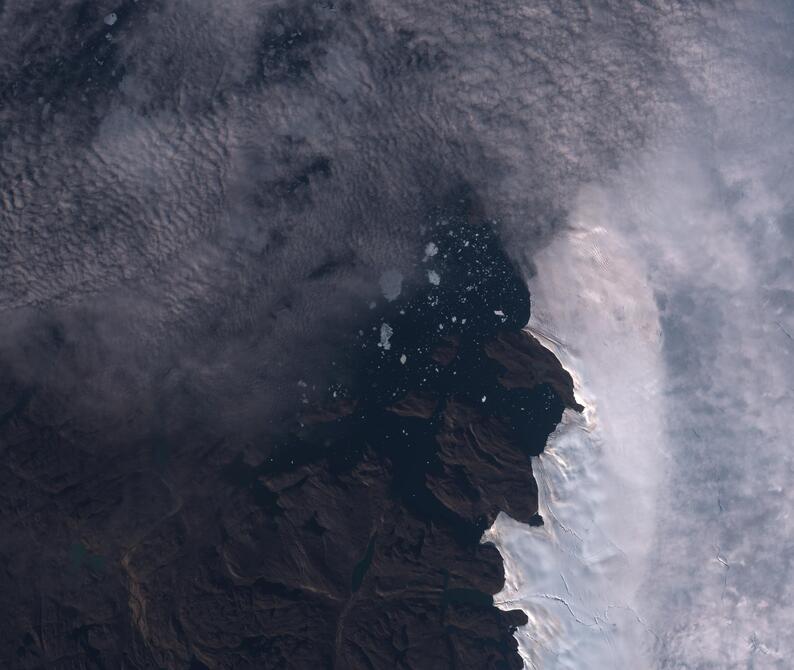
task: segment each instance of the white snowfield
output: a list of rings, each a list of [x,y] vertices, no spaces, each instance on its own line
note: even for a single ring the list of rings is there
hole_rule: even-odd
[[[501,515],[489,533],[506,560],[507,583],[497,599],[502,607],[526,609],[531,622],[517,633],[528,669],[789,670],[794,664],[794,464],[791,431],[794,403],[794,69],[791,53],[794,7],[788,1],[719,4],[698,19],[673,12],[655,33],[678,74],[659,83],[659,90],[676,96],[677,118],[663,103],[650,121],[641,152],[628,153],[585,183],[568,205],[567,227],[532,259],[537,270],[529,279],[534,309],[528,328],[542,338],[573,375],[584,414],[567,413],[544,453],[533,462],[539,486],[543,528],[524,527]]]
[[[576,227],[537,257],[538,275],[532,286],[534,311],[529,330],[556,355],[573,376],[577,400],[586,408],[581,414],[568,410],[542,456],[533,460],[544,527],[524,527],[502,514],[487,536],[497,544],[504,557],[508,582],[497,600],[502,607],[525,609],[531,622],[519,632],[522,653],[528,668],[646,668],[653,639],[638,596],[653,541],[656,493],[664,463],[658,400],[663,371],[658,313],[649,286],[626,244],[603,227],[595,225],[590,229]],[[547,302],[560,310],[552,315],[542,309]],[[558,302],[558,295],[564,291],[568,299]]]
[[[659,149],[616,176],[611,183],[581,190],[567,230],[534,258],[538,273],[530,280],[534,311],[528,328],[553,350],[574,377],[577,397],[587,409],[580,415],[568,411],[544,454],[534,460],[544,526],[530,529],[501,516],[488,534],[506,558],[507,584],[496,600],[505,608],[522,607],[531,620],[518,634],[527,668],[569,668],[784,669],[794,655],[794,492],[790,424],[794,409],[794,273],[790,206],[780,196],[770,175],[731,151],[721,155],[721,172],[688,148]],[[725,190],[738,183],[743,189],[726,199]]]

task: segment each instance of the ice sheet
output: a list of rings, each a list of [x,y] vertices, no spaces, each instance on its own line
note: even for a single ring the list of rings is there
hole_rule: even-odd
[[[528,668],[568,668],[645,667],[653,638],[636,601],[653,538],[656,491],[664,464],[658,397],[664,375],[657,309],[643,269],[627,243],[597,223],[598,211],[590,211],[592,228],[578,227],[558,239],[537,258],[538,275],[532,286],[535,311],[528,329],[556,354],[574,377],[577,400],[586,407],[582,414],[568,410],[543,454],[533,462],[539,489],[543,527],[522,526],[502,514],[489,533],[506,559],[507,586],[497,599],[503,607],[522,607],[531,619],[518,635]],[[569,299],[561,304],[555,296],[563,287]],[[555,305],[552,313],[543,305]]]

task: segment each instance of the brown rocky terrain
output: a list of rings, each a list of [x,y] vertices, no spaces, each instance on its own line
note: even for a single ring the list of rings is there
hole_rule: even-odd
[[[537,523],[537,492],[529,457],[540,452],[566,406],[576,409],[570,376],[522,327],[528,317],[529,297],[488,227],[462,222],[451,235],[438,228],[440,286],[430,284],[372,314],[372,327],[352,341],[346,369],[353,371],[344,390],[324,403],[306,406],[298,420],[278,434],[266,432],[252,445],[202,423],[138,440],[122,439],[123,431],[70,421],[70,401],[41,388],[24,388],[9,370],[3,379],[0,437],[3,467],[0,479],[0,612],[0,666],[22,670],[155,669],[489,669],[522,667],[512,632],[527,621],[523,612],[496,609],[492,597],[504,584],[501,556],[480,537],[501,511],[523,522]],[[388,321],[394,329],[389,348],[376,345],[378,327]],[[440,336],[438,323],[446,324],[448,335]]]

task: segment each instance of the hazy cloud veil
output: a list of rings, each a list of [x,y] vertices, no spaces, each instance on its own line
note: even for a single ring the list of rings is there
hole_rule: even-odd
[[[0,112],[0,366],[15,385],[47,388],[46,412],[128,439],[202,420],[218,431],[257,425],[270,410],[297,401],[296,379],[320,379],[350,312],[380,295],[379,276],[403,276],[428,210],[461,181],[477,192],[487,215],[500,220],[508,251],[524,269],[533,293],[533,327],[570,369],[587,410],[582,418],[568,417],[537,466],[546,526],[526,530],[502,517],[491,534],[505,555],[509,579],[502,597],[529,610],[530,624],[519,632],[527,663],[542,667],[785,668],[794,653],[790,439],[794,338],[794,50],[794,12],[789,1],[563,0],[557,3],[504,0],[265,3],[254,1],[105,2],[0,0],[0,62],[3,72]],[[84,63],[69,35],[88,21],[104,58]]]
[[[791,264],[794,67],[790,45],[794,15],[788,3],[739,3],[709,8],[697,12],[667,7],[656,23],[661,44],[687,96],[676,119],[660,110],[654,130],[641,151],[625,155],[619,168],[583,187],[571,211],[568,229],[537,257],[532,327],[544,334],[575,373],[590,415],[580,426],[563,426],[538,465],[551,516],[548,528],[520,531],[504,519],[494,529],[518,572],[524,556],[549,566],[542,581],[513,576],[503,595],[558,619],[559,630],[526,631],[527,662],[544,667],[619,667],[700,668],[785,668],[794,652],[791,557],[792,543],[789,418],[794,404],[791,388],[794,269]]]

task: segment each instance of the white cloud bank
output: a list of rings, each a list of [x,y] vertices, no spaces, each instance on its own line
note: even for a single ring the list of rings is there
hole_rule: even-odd
[[[659,29],[691,98],[690,123],[661,128],[642,154],[624,159],[621,168],[582,188],[571,210],[568,229],[535,258],[532,329],[544,335],[577,380],[577,393],[588,408],[583,418],[569,415],[536,465],[546,526],[526,529],[502,516],[491,533],[505,556],[509,579],[499,601],[528,610],[532,621],[518,633],[528,668],[789,668],[794,654],[794,456],[789,435],[794,408],[794,122],[794,69],[792,7],[771,3],[734,3],[697,22],[674,16]]]

